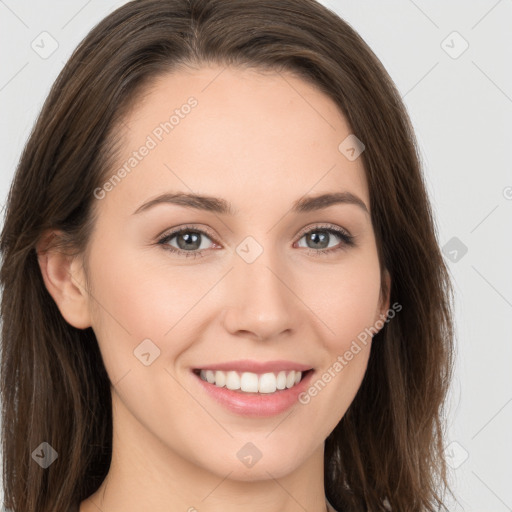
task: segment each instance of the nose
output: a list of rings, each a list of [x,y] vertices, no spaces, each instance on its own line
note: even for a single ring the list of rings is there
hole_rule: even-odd
[[[293,291],[293,279],[289,273],[266,257],[264,252],[254,263],[248,263],[240,259],[236,261],[233,269],[226,278],[226,292],[228,296],[222,318],[225,329],[233,335],[249,335],[259,340],[266,340],[283,336],[289,336],[300,328],[299,324],[304,315],[300,310],[302,304]]]

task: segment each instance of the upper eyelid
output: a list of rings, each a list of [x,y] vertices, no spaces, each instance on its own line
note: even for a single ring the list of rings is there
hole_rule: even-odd
[[[336,231],[340,231],[344,232],[347,236],[353,236],[350,231],[343,227],[330,223],[319,223],[319,224],[307,227],[300,231],[297,236],[301,237],[311,231],[325,229],[332,229]]]

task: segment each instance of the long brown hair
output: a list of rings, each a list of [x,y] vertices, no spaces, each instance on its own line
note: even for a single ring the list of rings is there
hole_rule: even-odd
[[[313,0],[137,0],[120,7],[92,29],[67,62],[51,90],[21,156],[9,195],[1,238],[2,332],[1,372],[3,479],[5,505],[16,512],[66,511],[94,493],[108,473],[112,447],[111,385],[92,329],[75,329],[65,321],[43,283],[36,247],[45,230],[57,230],[64,235],[54,241],[63,249],[83,255],[95,220],[93,192],[108,179],[116,146],[116,128],[145,86],[158,76],[186,65],[197,66],[207,63],[291,72],[314,85],[335,101],[355,135],[364,143],[363,161],[368,181],[372,219],[381,267],[391,275],[390,303],[399,303],[403,309],[375,335],[365,377],[349,409],[325,442],[325,486],[328,500],[341,511],[436,511],[443,505],[444,491],[449,488],[444,450],[443,413],[453,364],[452,286],[438,245],[436,228],[424,181],[416,139],[401,97],[381,63],[359,35],[342,18]],[[58,453],[58,460],[45,469],[34,462],[32,453],[45,441]]]

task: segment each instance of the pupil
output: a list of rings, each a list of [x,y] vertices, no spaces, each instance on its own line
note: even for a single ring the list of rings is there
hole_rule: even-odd
[[[318,235],[314,233],[309,236],[309,237],[311,241],[315,244],[321,243],[326,241],[327,237],[326,233]],[[317,248],[319,247],[314,247]]]
[[[178,237],[178,244],[180,247],[180,249],[195,249],[199,248],[200,244],[201,243],[198,243],[199,238],[199,234],[195,233],[191,233],[193,234],[183,234]],[[185,244],[181,244],[180,242],[181,238],[185,240]]]

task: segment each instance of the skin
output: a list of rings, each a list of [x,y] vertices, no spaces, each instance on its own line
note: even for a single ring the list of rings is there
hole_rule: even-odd
[[[306,405],[297,403],[288,412],[269,418],[248,418],[228,411],[204,394],[190,368],[237,359],[286,359],[310,365],[317,371],[314,381],[347,351],[359,333],[376,322],[389,309],[389,297],[380,297],[381,278],[375,238],[369,214],[354,204],[338,204],[313,212],[290,213],[293,202],[305,195],[347,190],[361,198],[370,212],[368,187],[361,157],[350,162],[337,147],[352,132],[332,99],[293,75],[207,66],[194,70],[182,70],[157,79],[126,117],[120,166],[172,112],[194,95],[199,104],[104,199],[96,200],[99,215],[86,255],[90,287],[87,291],[82,257],[69,258],[55,251],[40,257],[41,270],[47,287],[67,322],[78,328],[93,327],[112,385],[114,432],[112,466],[100,489],[81,504],[80,512],[199,510],[211,512],[251,511],[288,512],[296,511],[325,512],[323,461],[324,441],[350,406],[365,374],[372,340]],[[234,217],[164,203],[134,216],[137,207],[165,192],[197,192],[226,199],[239,211]],[[157,243],[160,236],[186,224],[215,235],[201,235],[202,258],[178,256]],[[344,229],[356,238],[356,246],[347,248],[338,236],[330,234],[322,248],[341,247],[336,253],[313,255],[320,250],[303,235],[325,223]],[[149,367],[134,357],[135,347],[148,338],[162,351]],[[235,250],[248,235],[254,238],[264,251],[249,265]],[[235,455],[249,441],[263,453],[261,459],[249,469]],[[179,248],[177,236],[167,244]]]

